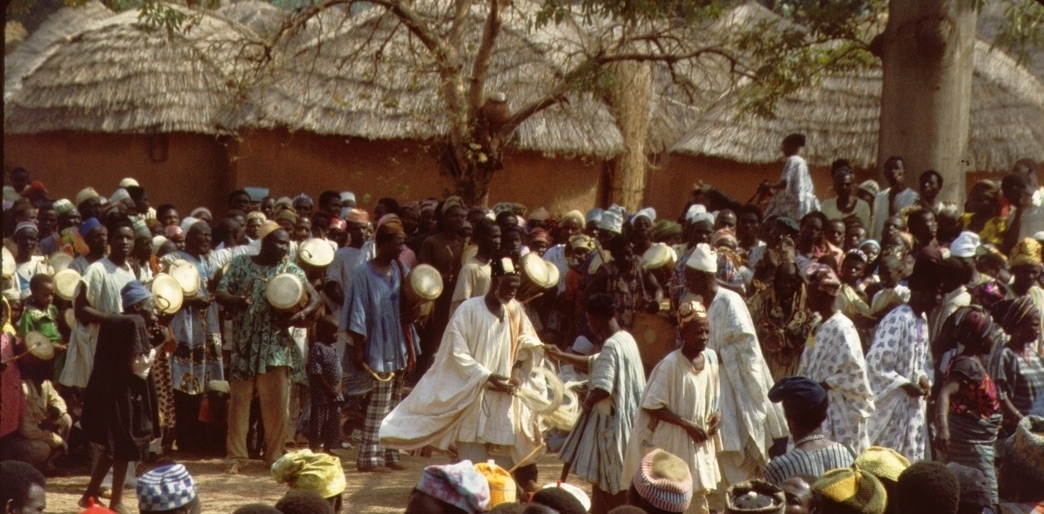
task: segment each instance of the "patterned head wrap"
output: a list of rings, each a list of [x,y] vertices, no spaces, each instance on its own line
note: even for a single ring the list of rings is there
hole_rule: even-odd
[[[680,306],[679,304],[677,315],[679,327],[687,325],[687,324],[697,320],[706,320],[708,315],[704,306],[699,300],[684,301]]]
[[[993,305],[992,309],[994,318],[1001,326],[1007,334],[1013,335],[1020,324],[1027,318],[1037,311],[1032,299],[1028,296],[1023,296],[1015,299],[1004,300]]]
[[[1033,238],[1024,238],[1017,243],[1013,248],[1010,254],[1010,266],[1014,267],[1022,265],[1040,266],[1042,262],[1041,255],[1041,244]]]

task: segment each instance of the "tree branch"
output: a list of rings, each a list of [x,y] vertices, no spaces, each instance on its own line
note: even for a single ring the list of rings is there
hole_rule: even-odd
[[[441,70],[448,72],[454,72],[457,65],[458,57],[456,50],[449,45],[447,41],[434,32],[429,24],[418,15],[406,2],[391,0],[372,0],[373,4],[381,6],[385,8],[402,21],[409,31],[416,36],[433,55],[434,60]]]
[[[489,7],[490,11],[487,17],[479,47],[477,51],[472,69],[469,96],[470,111],[474,120],[474,114],[482,107],[485,85],[493,50],[498,38],[502,23],[500,8],[500,0],[489,0]]]

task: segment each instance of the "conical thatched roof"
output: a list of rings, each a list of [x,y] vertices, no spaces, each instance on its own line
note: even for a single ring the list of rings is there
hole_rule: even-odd
[[[445,134],[448,126],[445,105],[438,88],[440,81],[434,64],[423,46],[396,18],[382,9],[372,9],[353,18],[334,30],[329,29],[295,47],[286,48],[268,83],[260,84],[249,93],[248,101],[226,119],[230,128],[281,127],[318,133],[377,139],[431,140]],[[569,102],[545,109],[522,124],[515,133],[514,147],[552,154],[611,156],[621,152],[622,142],[611,113],[601,101],[585,95],[569,95]],[[542,96],[561,77],[561,70],[538,39],[530,38],[521,20],[511,20],[510,8],[491,60],[486,92],[503,92],[512,111]],[[465,34],[480,34],[485,13],[477,6],[468,18]]]
[[[725,99],[702,116],[686,136],[671,149],[675,153],[716,157],[740,162],[766,163],[779,161],[778,147],[783,136],[794,131],[807,134],[808,146],[803,154],[811,165],[826,166],[839,157],[847,159],[855,166],[867,168],[876,166],[881,90],[881,69],[823,76],[820,83],[803,88],[779,102],[775,119],[767,120],[740,112],[738,105],[738,93]],[[978,41],[975,46],[975,56],[970,119],[969,148],[973,168],[984,171],[1005,170],[1019,157],[1044,157],[1044,85],[1000,50],[990,50],[988,43]]]
[[[4,93],[6,98],[21,86],[21,79],[48,57],[52,45],[103,20],[113,16],[113,12],[96,0],[91,0],[80,6],[62,8],[52,15],[13,52],[5,57]]]
[[[263,39],[267,40],[275,36],[278,31],[289,16],[288,12],[267,2],[256,0],[244,0],[231,3],[218,9],[218,13],[233,21],[237,22],[251,30]]]
[[[234,84],[241,78],[232,76],[246,69],[243,56],[250,51],[249,41],[255,37],[250,31],[221,17],[201,12],[182,10],[189,16],[185,30],[171,32],[138,21],[138,11],[131,10],[109,18],[52,46],[47,57],[23,80],[23,85],[6,103],[4,130],[10,133],[36,133],[64,130],[117,133],[189,132],[220,133],[214,121],[217,113],[234,100],[238,92]]]

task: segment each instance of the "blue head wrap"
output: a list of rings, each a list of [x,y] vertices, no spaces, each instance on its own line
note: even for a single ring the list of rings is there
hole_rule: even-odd
[[[135,305],[147,299],[152,298],[152,293],[140,282],[135,280],[126,284],[121,291],[121,297],[124,310],[126,310]]]
[[[82,222],[79,228],[79,233],[82,237],[86,238],[93,229],[102,225],[100,221],[96,218],[92,217],[87,219]]]

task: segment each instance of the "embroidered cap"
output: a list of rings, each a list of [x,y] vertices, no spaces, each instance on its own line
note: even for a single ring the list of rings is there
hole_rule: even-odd
[[[189,504],[197,497],[197,492],[195,482],[184,466],[180,464],[174,464],[157,468],[150,471],[138,478],[136,488],[139,504],[139,511],[144,512],[161,512],[176,509]]]

